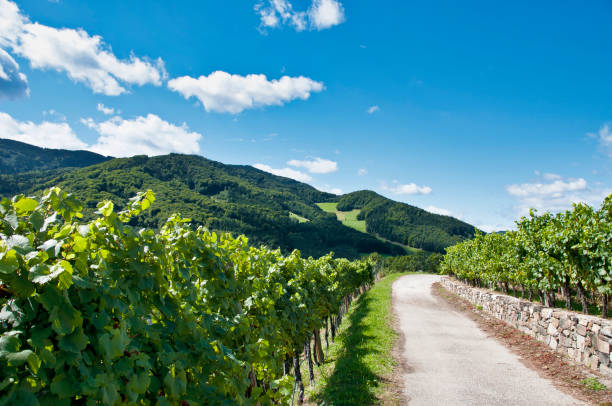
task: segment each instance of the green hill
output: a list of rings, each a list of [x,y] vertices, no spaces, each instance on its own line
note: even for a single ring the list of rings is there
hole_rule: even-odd
[[[36,194],[51,186],[58,186],[75,193],[84,200],[86,215],[92,215],[96,203],[104,199],[111,199],[120,207],[139,190],[152,189],[157,197],[155,208],[139,219],[140,225],[156,228],[173,213],[178,213],[214,231],[227,231],[248,236],[252,243],[282,248],[285,252],[298,247],[305,255],[320,256],[332,250],[339,256],[350,258],[373,252],[389,255],[399,255],[416,252],[412,247],[432,252],[444,252],[444,248],[473,236],[475,227],[451,217],[434,214],[410,205],[393,201],[370,191],[358,191],[340,197],[319,191],[307,184],[261,171],[250,166],[227,165],[198,156],[174,154],[150,158],[143,156],[115,159],[89,152],[46,149],[11,140],[0,139],[0,196],[11,196],[19,193]]]
[[[83,167],[92,165],[106,161],[113,158],[104,156],[88,151],[74,151],[58,149],[50,149],[37,147],[32,145],[12,140],[0,138],[0,174],[12,174],[22,172],[37,170],[47,170],[68,167]]]
[[[372,191],[356,191],[342,196],[338,201],[337,210],[344,211],[360,210],[356,220],[365,220],[366,231],[392,241],[433,252],[443,253],[445,248],[472,237],[476,231],[474,227],[453,217],[435,214],[413,206],[388,199]]]
[[[319,191],[308,185],[286,178],[276,176],[249,166],[226,165],[197,156],[173,154],[151,158],[140,156],[112,160],[82,168],[65,168],[43,171],[34,171],[0,176],[0,196],[9,196],[21,193],[36,194],[49,187],[56,186],[77,194],[83,201],[86,215],[93,215],[97,201],[110,198],[120,207],[138,191],[152,189],[156,195],[156,206],[138,219],[138,225],[157,228],[174,212],[193,220],[193,224],[202,225],[214,231],[228,231],[234,234],[245,234],[254,245],[264,244],[273,248],[279,247],[286,252],[298,247],[305,255],[320,256],[332,250],[341,257],[353,258],[373,252],[391,255],[403,254],[403,250],[399,247],[344,226],[332,215],[321,211],[314,203],[335,200],[337,196]]]

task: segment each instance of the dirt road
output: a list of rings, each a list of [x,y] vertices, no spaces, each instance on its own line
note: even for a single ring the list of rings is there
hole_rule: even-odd
[[[582,405],[582,403],[556,389],[551,382],[538,376],[536,372],[523,365],[516,356],[496,340],[485,335],[474,322],[461,313],[454,311],[445,303],[431,295],[431,285],[438,280],[438,276],[421,274],[404,276],[393,283],[393,305],[402,333],[404,359],[406,366],[404,373],[404,394],[410,405]]]

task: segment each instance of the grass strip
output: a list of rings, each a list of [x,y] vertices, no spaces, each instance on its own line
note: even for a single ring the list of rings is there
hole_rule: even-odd
[[[307,369],[303,375],[309,404],[332,405],[364,405],[399,404],[390,385],[394,370],[397,364],[393,357],[392,350],[398,335],[392,328],[391,289],[392,282],[405,274],[391,274],[382,279],[353,303],[344,318],[335,342],[330,344],[325,363],[319,367],[315,367],[315,385],[309,387]]]

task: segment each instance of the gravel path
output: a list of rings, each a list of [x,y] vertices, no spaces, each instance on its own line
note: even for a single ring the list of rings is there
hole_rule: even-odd
[[[581,405],[584,404],[556,389],[551,382],[538,376],[536,372],[523,365],[516,356],[496,340],[485,335],[474,322],[462,314],[451,309],[447,304],[431,295],[431,285],[441,277],[433,275],[407,275],[396,280],[393,285],[393,309],[398,318],[404,344],[402,349],[405,363],[404,378],[404,393],[409,405]]]

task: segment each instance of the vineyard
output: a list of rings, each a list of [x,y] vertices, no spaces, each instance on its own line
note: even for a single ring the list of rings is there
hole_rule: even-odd
[[[133,226],[135,218],[155,201],[151,190],[132,198],[124,211],[116,211],[110,200],[98,204],[97,218],[89,222],[81,221],[82,204],[73,196],[53,187],[40,198],[20,196],[0,201],[0,405],[197,405],[206,404],[245,405],[287,404],[302,400],[303,390],[299,365],[303,351],[310,366],[324,359],[321,334],[333,336],[353,296],[373,282],[375,268],[366,260],[351,262],[328,255],[318,259],[302,258],[298,250],[284,257],[279,250],[249,247],[246,239],[190,227],[188,221],[175,214],[158,231]]]
[[[612,194],[604,200],[600,209],[596,210],[585,204],[574,204],[573,209],[554,215],[550,213],[539,215],[534,210],[517,222],[517,230],[501,234],[477,234],[475,238],[449,248],[441,265],[442,272],[453,275],[475,286],[495,288],[507,293],[511,288],[524,299],[526,294],[531,301],[535,293],[546,306],[554,306],[558,294],[563,297],[567,309],[572,308],[572,298],[579,302],[583,312],[588,314],[590,305],[601,310],[602,317],[608,317],[608,302],[612,289]]]

